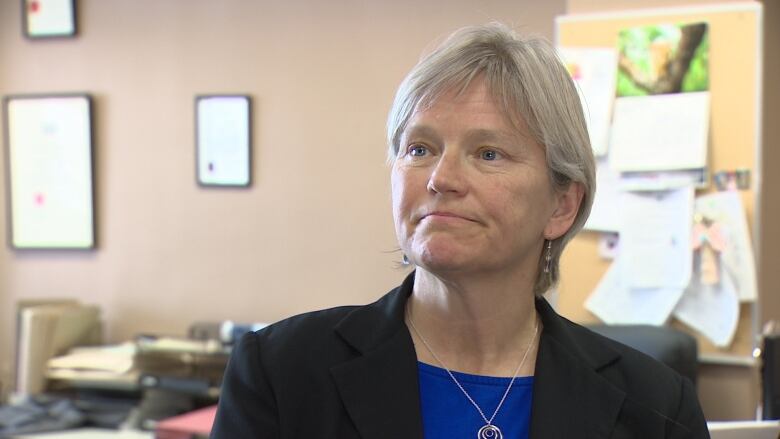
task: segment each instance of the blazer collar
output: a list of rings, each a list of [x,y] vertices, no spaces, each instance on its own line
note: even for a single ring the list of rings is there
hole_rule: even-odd
[[[415,276],[413,271],[400,286],[370,305],[357,308],[336,325],[335,330],[359,355],[354,359],[333,367],[331,371],[347,411],[364,439],[394,439],[399,438],[422,439],[423,428],[420,407],[417,362],[413,342],[404,322],[406,302],[412,291]],[[537,439],[563,437],[609,437],[626,395],[600,375],[599,371],[619,361],[619,353],[598,341],[588,330],[572,323],[557,314],[543,298],[536,299],[536,308],[542,320],[543,328],[536,360],[530,438]]]
[[[346,409],[363,439],[395,439],[399,438],[422,439],[423,430],[419,394],[417,362],[413,342],[404,322],[405,303],[412,290],[414,279],[413,272],[405,280],[402,285],[372,304],[356,309],[345,317],[335,328],[336,332],[361,355],[344,363],[333,367],[331,371]]]
[[[535,439],[566,437],[610,437],[625,397],[625,393],[606,380],[599,372],[618,361],[621,354],[601,342],[586,329],[572,323],[557,314],[543,298],[536,301],[536,307],[544,326],[536,359],[530,438]]]

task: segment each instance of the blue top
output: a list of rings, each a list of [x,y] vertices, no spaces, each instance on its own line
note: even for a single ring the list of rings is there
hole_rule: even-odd
[[[425,439],[476,438],[479,429],[485,425],[485,421],[444,369],[420,362],[418,362],[418,371],[421,401],[421,408]],[[529,433],[533,385],[533,377],[518,377],[493,422],[501,431],[504,439],[528,439]],[[491,377],[454,372],[452,373],[480,407],[489,420],[492,415],[512,378]]]

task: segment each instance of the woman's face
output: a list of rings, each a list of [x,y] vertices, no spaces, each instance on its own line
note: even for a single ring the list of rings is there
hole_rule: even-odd
[[[402,136],[398,156],[393,166],[391,178],[394,220],[400,247],[414,264],[434,273],[456,272],[462,274],[514,273],[528,276],[532,283],[535,277],[544,238],[552,239],[561,235],[571,226],[582,196],[578,185],[571,185],[574,191],[557,192],[552,188],[548,174],[544,149],[533,140],[526,129],[519,130],[509,123],[493,101],[482,79],[476,79],[460,96],[452,92],[442,95],[430,108],[415,112]]]

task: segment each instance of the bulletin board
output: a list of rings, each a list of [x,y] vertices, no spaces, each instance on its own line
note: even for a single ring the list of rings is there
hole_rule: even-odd
[[[702,7],[688,7],[594,14],[562,16],[556,18],[556,45],[564,47],[616,47],[619,30],[634,27],[670,23],[674,24],[704,22],[709,23],[710,53],[710,112],[709,165],[710,175],[720,170],[748,169],[752,172],[750,189],[740,191],[752,237],[754,256],[758,239],[755,219],[760,188],[760,170],[762,19],[761,3],[737,3]],[[598,252],[599,232],[583,231],[568,245],[561,258],[561,278],[557,303],[558,312],[579,323],[597,323],[599,319],[584,307],[584,302],[597,285],[613,261],[601,259]],[[718,348],[706,339],[673,319],[670,324],[691,333],[699,342],[700,355],[704,359],[727,362],[745,360],[751,357],[756,340],[758,312],[756,303],[741,303],[738,329],[728,349]],[[697,196],[715,190],[711,183],[709,189],[697,190]]]

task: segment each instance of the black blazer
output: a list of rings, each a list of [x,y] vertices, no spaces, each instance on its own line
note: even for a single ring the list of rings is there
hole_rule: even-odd
[[[341,307],[296,316],[244,336],[236,346],[226,371],[212,438],[225,439],[257,438],[422,439],[423,433],[419,398],[417,360],[412,340],[404,321],[405,303],[412,290],[413,273],[398,287],[373,304],[357,307]],[[537,299],[536,306],[544,326],[540,340],[535,369],[530,435],[532,439],[581,438],[709,438],[707,427],[692,385],[669,368],[634,350],[598,335],[557,315],[545,300]]]

